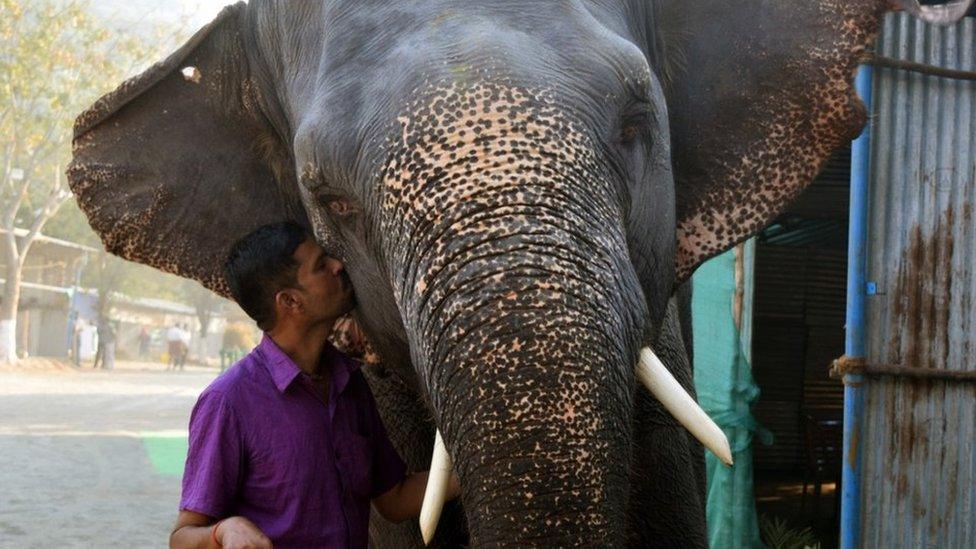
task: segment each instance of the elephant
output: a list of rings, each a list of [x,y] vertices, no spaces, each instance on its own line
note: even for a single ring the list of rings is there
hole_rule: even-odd
[[[691,391],[687,293],[680,290],[698,265],[762,229],[808,185],[834,149],[859,134],[867,115],[851,84],[856,67],[876,37],[882,15],[896,3],[928,19],[959,17],[959,5],[926,8],[907,0],[812,0],[800,2],[651,0],[489,1],[256,0],[227,7],[177,51],[100,99],[76,119],[68,178],[80,206],[109,252],[193,279],[227,296],[219,265],[233,241],[261,224],[287,219],[300,223],[345,264],[357,295],[356,321],[366,335],[374,359],[364,368],[392,438],[412,469],[427,469],[437,429],[463,486],[460,503],[446,506],[434,546],[705,546],[701,447],[638,385],[634,369],[643,348],[654,347],[681,384]],[[390,525],[375,517],[370,528],[375,546],[420,545],[417,524]]]

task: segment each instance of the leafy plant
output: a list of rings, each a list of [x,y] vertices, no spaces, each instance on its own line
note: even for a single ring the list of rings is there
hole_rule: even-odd
[[[791,528],[788,521],[779,517],[770,517],[766,515],[760,515],[759,520],[760,534],[764,543],[769,547],[775,549],[804,549],[811,548],[818,549],[821,545],[810,527],[799,529]]]
[[[248,350],[255,346],[255,340],[253,336],[254,329],[246,323],[240,322],[230,324],[226,328],[223,337],[222,346],[226,349],[233,349]]]

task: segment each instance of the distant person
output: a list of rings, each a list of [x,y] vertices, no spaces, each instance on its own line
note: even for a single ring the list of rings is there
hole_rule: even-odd
[[[103,352],[103,368],[107,370],[114,370],[115,353],[116,349],[117,337],[115,326],[113,322],[106,320],[104,328],[103,328],[105,340]]]
[[[100,364],[102,368],[108,370],[114,369],[115,330],[111,322],[106,318],[100,318],[96,327],[97,331],[98,339],[96,354],[93,364],[93,369],[97,369]]]
[[[98,320],[96,324],[96,335],[97,333],[96,352],[93,360],[92,369],[98,369],[99,365],[102,361],[104,352],[104,343],[102,337],[102,320]]]
[[[149,331],[145,325],[143,325],[137,337],[138,349],[138,354],[139,358],[144,360],[148,357],[151,338]]]
[[[188,328],[188,324],[185,323],[180,325],[180,354],[179,369],[183,371],[189,354],[189,347],[191,339],[191,333]]]
[[[190,417],[188,449],[178,519],[170,538],[170,548],[211,547],[303,547],[328,548],[367,547],[370,504],[387,520],[399,522],[419,515],[428,472],[406,474],[406,467],[389,440],[358,362],[340,353],[327,340],[337,319],[354,307],[352,287],[341,262],[331,257],[298,225],[283,223],[262,227],[235,244],[224,267],[231,294],[265,333],[261,343],[247,356],[214,381],[200,396]],[[460,493],[456,476],[451,476],[449,498]]]
[[[80,368],[81,364],[80,356],[81,350],[81,342],[85,330],[86,324],[85,320],[79,316],[75,321],[72,336],[72,359],[75,366]]]
[[[174,323],[166,332],[168,359],[168,363],[167,370],[171,368],[175,371],[181,359],[182,339],[181,331],[178,324]]]

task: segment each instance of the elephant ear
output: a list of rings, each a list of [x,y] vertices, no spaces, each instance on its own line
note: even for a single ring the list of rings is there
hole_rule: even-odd
[[[251,75],[242,32],[246,6],[241,3],[227,8],[172,55],[107,94],[77,118],[74,129],[73,158],[68,170],[70,185],[82,210],[111,253],[195,280],[223,295],[228,294],[222,273],[222,263],[232,243],[255,228],[269,222],[289,220],[308,225],[297,191],[293,161],[263,112],[265,103]]]
[[[678,284],[687,279],[698,265],[759,231],[781,213],[814,178],[834,149],[857,136],[867,119],[864,109],[853,88],[853,76],[860,59],[876,37],[887,0],[812,0],[800,2],[770,2],[763,0],[689,2],[685,0],[662,0],[659,15],[666,57],[678,58],[683,70],[667,84],[676,185],[677,235],[676,272]]]

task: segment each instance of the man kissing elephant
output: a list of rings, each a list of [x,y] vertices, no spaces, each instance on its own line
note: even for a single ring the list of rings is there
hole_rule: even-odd
[[[650,0],[368,2],[345,0],[290,2],[254,0],[229,7],[171,56],[102,98],[76,121],[71,185],[92,225],[113,253],[200,281],[226,295],[219,267],[231,243],[259,225],[288,218],[309,227],[328,250],[342,259],[357,291],[358,320],[382,362],[367,369],[392,437],[411,467],[426,470],[437,428],[462,483],[462,509],[448,508],[435,543],[477,545],[706,546],[700,478],[701,450],[638,384],[634,364],[662,335],[681,343],[675,292],[699,264],[760,230],[808,185],[833,149],[857,135],[866,118],[851,78],[890,4],[885,0],[813,0],[801,2]],[[373,543],[383,546],[418,541],[416,525],[397,530],[375,518]],[[676,377],[690,390],[690,365],[676,356],[667,360]],[[899,0],[925,18],[958,16]]]

